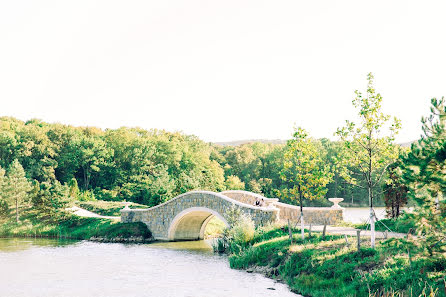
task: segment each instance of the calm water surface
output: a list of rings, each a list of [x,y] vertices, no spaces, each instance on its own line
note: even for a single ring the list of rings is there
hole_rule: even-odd
[[[294,297],[299,296],[289,291],[286,285],[277,283],[258,274],[252,274],[241,271],[230,269],[227,258],[213,254],[206,242],[194,242],[162,243],[134,245],[96,243],[84,241],[75,242],[40,239],[0,239],[0,296],[15,297],[47,297],[118,296],[122,297],[149,296],[158,297],[183,296],[198,297],[229,296],[258,297],[267,296]]]
[[[355,208],[349,207],[351,208],[344,208],[344,220],[348,222],[355,223],[365,223],[369,221],[370,212],[370,208],[364,207],[359,208]],[[374,208],[376,216],[378,220],[383,219],[386,217],[386,211],[385,207],[376,207]]]

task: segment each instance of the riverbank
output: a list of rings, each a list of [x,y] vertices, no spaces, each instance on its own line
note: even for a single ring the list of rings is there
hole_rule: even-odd
[[[48,238],[62,238],[84,240],[93,240],[105,242],[149,242],[153,241],[150,230],[149,231],[144,223],[124,223],[111,219],[91,217],[80,217],[67,212],[61,215],[57,220],[53,218],[50,220],[35,212],[30,209],[22,209],[22,215],[19,223],[16,223],[12,216],[0,222],[0,237],[25,237]]]
[[[287,283],[292,291],[303,295],[316,297],[375,296],[446,296],[445,286],[446,268],[446,261],[444,255],[429,256],[416,242],[394,238],[377,243],[376,249],[371,249],[365,237],[361,243],[361,250],[357,251],[355,238],[348,238],[347,244],[343,235],[330,235],[323,238],[321,234],[314,234],[303,242],[296,231],[292,245],[285,229],[276,228],[269,231],[257,234],[251,242],[251,246],[229,257],[230,264],[232,268],[261,273],[271,278],[281,280]]]

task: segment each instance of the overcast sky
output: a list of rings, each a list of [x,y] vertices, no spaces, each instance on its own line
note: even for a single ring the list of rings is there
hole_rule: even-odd
[[[148,129],[157,128],[194,134],[207,141],[223,141],[241,139],[286,139],[290,137],[294,123],[307,129],[312,136],[333,138],[333,132],[355,113],[351,103],[355,89],[365,90],[367,72],[375,73],[377,90],[382,94],[384,111],[401,119],[404,126],[397,141],[402,142],[417,139],[421,133],[420,117],[429,113],[430,98],[446,96],[446,1],[377,1],[333,1],[279,1],[242,0],[132,1],[40,1],[0,0],[0,116],[11,116],[24,120],[39,118],[48,122],[116,128],[122,126],[137,126]]]

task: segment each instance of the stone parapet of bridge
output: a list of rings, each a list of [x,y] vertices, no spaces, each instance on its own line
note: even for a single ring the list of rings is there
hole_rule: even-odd
[[[339,208],[325,207],[303,207],[304,223],[307,225],[311,224],[314,225],[321,225],[325,224],[332,225],[343,221],[343,209]],[[289,220],[294,221],[299,220],[300,216],[300,208],[301,207],[278,202],[273,205],[280,210],[279,221],[285,222]]]
[[[300,207],[298,206],[278,202],[279,199],[275,198],[267,198],[259,194],[241,190],[231,190],[222,192],[220,193],[240,202],[247,204],[254,205],[257,200],[264,200],[265,206],[271,206],[279,209],[278,221],[285,222],[289,220],[294,221],[298,220],[300,217]],[[305,224],[322,225],[326,223],[329,225],[333,225],[343,220],[343,212],[342,208],[324,207],[303,207],[303,211]]]

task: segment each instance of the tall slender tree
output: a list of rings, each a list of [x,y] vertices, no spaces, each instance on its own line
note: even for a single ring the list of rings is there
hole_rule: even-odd
[[[304,225],[303,200],[308,199],[310,200],[322,197],[326,194],[327,190],[326,185],[330,180],[332,176],[327,165],[323,161],[321,154],[316,142],[310,138],[305,130],[299,127],[295,131],[292,139],[287,142],[287,149],[285,152],[283,169],[281,173],[282,178],[287,184],[287,188],[281,191],[281,195],[287,198],[298,199],[300,206],[301,235],[304,240]]]
[[[6,183],[5,169],[4,171],[4,169],[0,167],[0,218],[2,217],[6,217],[6,216],[9,212],[9,206],[5,198],[6,198],[4,194],[4,187]]]
[[[16,218],[16,222],[19,223],[19,208],[24,200],[26,199],[28,193],[31,189],[31,185],[25,175],[25,172],[21,164],[20,164],[16,158],[12,163],[8,169],[7,178],[6,184],[4,188],[4,193],[8,200],[11,201],[15,204]]]
[[[336,133],[343,142],[346,149],[345,157],[349,163],[358,168],[365,182],[369,200],[370,212],[371,238],[371,247],[375,248],[375,216],[373,208],[374,204],[374,190],[379,186],[388,166],[395,161],[398,156],[398,151],[393,144],[395,137],[401,126],[400,122],[395,116],[391,122],[391,117],[382,112],[382,96],[376,92],[374,85],[374,76],[370,72],[367,76],[368,83],[365,96],[357,90],[355,92],[356,96],[352,103],[358,112],[358,122],[347,121],[345,126],[337,129]]]

